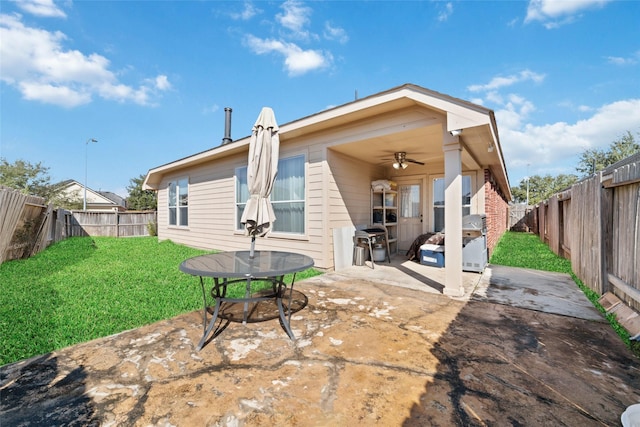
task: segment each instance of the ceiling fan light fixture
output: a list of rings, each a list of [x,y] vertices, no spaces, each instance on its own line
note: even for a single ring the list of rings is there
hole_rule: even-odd
[[[396,170],[405,169],[409,166],[409,163],[412,163],[420,165],[424,165],[424,163],[420,161],[409,158],[406,157],[407,153],[402,151],[403,152],[394,152],[394,161],[391,166]]]

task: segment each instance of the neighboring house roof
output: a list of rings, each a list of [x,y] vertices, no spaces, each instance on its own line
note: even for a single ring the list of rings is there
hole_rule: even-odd
[[[117,205],[126,207],[126,199],[123,198],[112,192],[106,191],[98,191],[98,193],[115,203]]]
[[[443,158],[442,133],[433,130],[438,126],[424,127],[425,117],[434,124],[446,123],[446,132],[462,129],[463,161],[474,169],[488,167],[501,190],[511,200],[511,194],[507,172],[500,144],[494,112],[484,107],[412,84],[407,84],[298,119],[280,126],[280,142],[284,145],[289,140],[328,130],[357,124],[371,128],[370,136],[346,143],[336,143],[332,149],[373,164],[379,164],[381,157],[388,156],[389,136],[376,135],[376,117],[383,115],[404,115],[405,120],[393,135],[394,141],[402,141],[406,151],[412,158],[422,161],[432,161]],[[147,174],[143,188],[157,191],[162,175],[248,150],[250,136],[242,138],[152,169]]]
[[[88,199],[91,205],[104,205],[108,207],[117,207],[126,208],[126,200],[112,192],[104,191],[96,191],[87,187]],[[84,185],[76,180],[70,179],[59,182],[56,186],[64,191],[69,193],[76,192],[84,192]]]

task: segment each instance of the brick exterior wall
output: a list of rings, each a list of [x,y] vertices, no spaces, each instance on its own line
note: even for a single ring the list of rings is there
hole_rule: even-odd
[[[507,198],[494,182],[490,169],[485,169],[484,172],[485,211],[487,223],[487,246],[490,257],[500,238],[507,229],[508,225],[508,220],[509,210]]]

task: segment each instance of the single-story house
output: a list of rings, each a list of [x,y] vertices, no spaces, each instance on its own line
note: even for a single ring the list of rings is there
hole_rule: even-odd
[[[268,237],[258,240],[256,249],[293,251],[310,255],[320,269],[337,269],[346,264],[351,265],[351,236],[357,227],[373,223],[372,206],[381,202],[373,201],[372,181],[389,180],[397,185],[397,192],[389,201],[389,206],[397,206],[393,235],[396,253],[403,255],[419,235],[432,231],[445,231],[445,294],[462,294],[462,244],[453,245],[446,242],[463,242],[462,219],[466,214],[486,214],[488,253],[492,250],[507,227],[510,188],[493,110],[412,84],[401,86],[280,125],[280,158],[276,183],[271,197],[277,218]],[[205,249],[240,250],[250,248],[240,220],[247,198],[246,169],[250,136],[233,141],[226,134],[220,146],[149,170],[142,188],[158,191],[158,238]],[[244,126],[249,132],[253,122]]]
[[[75,180],[70,179],[61,182],[57,185],[60,190],[69,200],[78,201],[84,205],[85,195],[86,193],[86,206],[87,210],[98,211],[116,211],[121,212],[126,211],[126,200],[120,196],[112,192],[106,191],[97,191],[87,187],[85,192],[85,186],[81,183]]]

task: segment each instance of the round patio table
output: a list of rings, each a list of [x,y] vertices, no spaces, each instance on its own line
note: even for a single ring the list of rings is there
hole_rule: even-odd
[[[262,301],[270,300],[275,302],[278,308],[279,317],[283,327],[291,339],[296,339],[290,327],[292,308],[292,296],[296,273],[314,266],[313,258],[302,254],[278,251],[255,251],[254,256],[250,258],[250,251],[231,251],[198,256],[183,261],[179,268],[182,272],[199,277],[203,295],[204,306],[203,311],[203,336],[198,345],[197,351],[203,347],[212,331],[219,316],[222,303],[244,303],[242,322],[246,324],[249,310],[249,304],[256,304]],[[210,293],[215,302],[211,320],[207,319],[208,306],[205,278],[213,278]],[[227,297],[227,286],[244,281],[244,297]],[[252,284],[257,282],[261,283],[268,282],[271,286],[255,293]],[[287,285],[284,281],[284,275],[293,273],[291,284]]]

